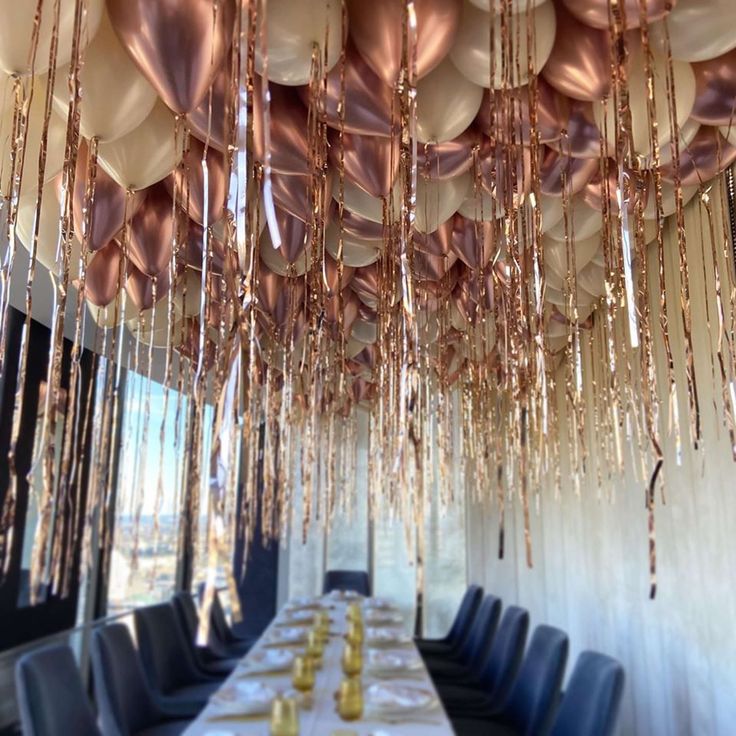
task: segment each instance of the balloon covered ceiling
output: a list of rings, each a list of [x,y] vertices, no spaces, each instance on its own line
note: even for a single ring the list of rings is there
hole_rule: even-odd
[[[613,468],[623,467],[621,446],[635,442],[650,472],[663,457],[658,429],[662,391],[686,393],[691,414],[669,420],[684,443],[700,440],[682,210],[693,197],[709,205],[709,183],[736,161],[736,3],[729,0],[201,0],[0,0],[2,193],[8,246],[3,258],[0,335],[4,347],[11,278],[27,283],[26,314],[33,316],[31,288],[40,263],[51,272],[54,303],[44,430],[39,456],[48,506],[61,503],[71,470],[51,463],[62,385],[69,385],[69,428],[85,420],[74,401],[85,333],[114,362],[124,340],[136,339],[134,368],[148,373],[154,354],[164,355],[166,384],[192,396],[186,430],[185,506],[196,511],[209,500],[220,522],[240,502],[275,535],[292,511],[298,484],[305,522],[326,517],[350,479],[360,407],[369,414],[371,479],[380,500],[413,522],[421,519],[430,484],[439,479],[442,499],[452,499],[451,464],[471,475],[476,497],[519,497],[528,524],[529,498],[546,474],[560,478],[561,443],[570,447],[568,473],[578,484],[587,467],[583,348],[596,334],[597,440]],[[121,371],[108,380],[110,410],[92,413],[103,456],[115,445],[103,428],[114,423]],[[672,230],[682,278],[676,298],[665,298],[664,237]],[[0,372],[18,374],[15,416],[22,414],[27,350],[15,362],[0,350]],[[675,381],[668,328],[682,325],[686,371]],[[36,576],[42,575],[48,533],[39,528]],[[10,493],[3,512],[5,551],[14,511]],[[73,335],[72,361],[61,361],[65,333]],[[20,247],[30,252],[30,268],[18,272]],[[663,339],[665,356],[656,366],[654,339]],[[224,545],[223,523],[214,523],[213,541]],[[205,422],[204,403],[215,405],[214,423]],[[730,382],[734,365],[729,351],[723,381]],[[651,298],[660,303],[660,319],[650,316]],[[239,502],[233,490],[239,476],[245,489]],[[205,434],[216,439],[205,457]],[[724,292],[733,277],[721,273]]]

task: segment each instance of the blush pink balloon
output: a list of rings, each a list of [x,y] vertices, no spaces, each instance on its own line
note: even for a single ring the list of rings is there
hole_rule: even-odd
[[[561,0],[567,9],[583,23],[594,28],[608,29],[610,24],[609,17],[609,0]],[[645,7],[645,14],[648,24],[658,21],[665,17],[676,4],[677,0],[646,0]],[[640,28],[640,0],[623,0],[620,4],[625,14],[626,28]]]
[[[690,116],[705,125],[718,126],[730,125],[736,117],[736,48],[727,53],[710,60],[692,64],[696,80],[696,100]]]
[[[472,165],[473,151],[476,146],[480,146],[481,136],[479,132],[473,128],[469,128],[454,139],[446,142],[435,144],[417,144],[417,165],[422,174],[427,178],[441,180],[453,178],[469,170]]]
[[[354,268],[343,264],[343,271],[341,281],[338,277],[338,265],[336,260],[332,258],[329,254],[325,253],[324,262],[324,272],[328,294],[332,295],[336,293],[339,286],[344,289],[351,283],[354,273]]]
[[[369,301],[377,300],[380,295],[380,286],[381,278],[378,264],[373,264],[355,269],[351,286],[352,290],[360,297],[362,297]]]
[[[194,133],[203,141],[208,140],[210,145],[214,146],[223,152],[227,151],[231,123],[229,119],[231,112],[228,108],[228,98],[230,94],[231,78],[231,70],[227,59],[226,59],[210,88],[199,105],[186,116]]]
[[[344,208],[342,219],[342,226],[345,233],[354,237],[369,240],[382,240],[384,233],[384,225],[367,219]],[[337,201],[332,206],[332,218],[334,222],[338,222],[339,216]]]
[[[271,176],[272,191],[275,204],[284,211],[306,222],[310,217],[309,194],[311,180],[310,176],[292,174],[292,175],[273,172]]]
[[[456,213],[453,220],[453,228],[451,244],[451,249],[464,264],[472,269],[482,268],[490,261],[497,249],[495,227],[495,222],[491,221],[477,222]]]
[[[569,100],[566,122],[559,138],[553,141],[549,141],[547,145],[557,151],[573,158],[586,158],[599,159],[601,154],[601,135],[594,118],[592,104],[575,100]],[[604,152],[607,145],[604,143]]]
[[[139,270],[150,276],[154,276],[162,272],[168,265],[173,252],[174,219],[172,201],[168,194],[164,185],[159,183],[146,190],[146,197],[141,207],[131,222],[130,231],[129,254],[131,260]]]
[[[311,227],[302,220],[276,206],[275,211],[281,242],[279,249],[286,261],[290,264],[295,264],[311,241]],[[264,247],[270,247],[267,243]]]
[[[547,147],[542,153],[539,171],[540,183],[540,189],[543,194],[556,197],[563,197],[563,187],[567,187],[568,194],[573,195],[581,191],[599,168],[599,162],[594,159],[584,159],[565,156]]]
[[[690,143],[680,151],[679,172],[681,183],[684,187],[697,186],[706,183],[723,171],[736,161],[736,147],[730,144],[715,127],[701,126],[698,132]],[[675,177],[674,165],[671,163],[661,168],[662,177],[665,181],[673,182]]]
[[[139,310],[148,309],[152,308],[154,301],[154,279],[140,271],[136,266],[130,263],[126,284],[126,291]],[[168,292],[170,285],[169,269],[167,268],[156,277],[156,302],[160,301]]]
[[[259,275],[258,294],[258,306],[268,316],[280,334],[288,327],[290,320],[294,320],[301,311],[304,295],[304,283],[302,279],[282,277],[263,267]]]
[[[397,174],[400,154],[398,137],[390,138],[345,133],[343,137],[343,157],[345,176],[351,181],[373,197],[385,197],[389,195]],[[329,154],[334,167],[339,165],[339,150],[336,134],[334,134],[330,136],[331,142]]]
[[[85,285],[85,297],[96,306],[105,307],[113,301],[118,293],[121,281],[121,270],[123,255],[121,249],[115,241],[111,241],[98,250],[90,260],[87,267]]]
[[[485,151],[479,158],[482,188],[494,197],[500,207],[507,206],[507,200],[510,195],[517,203],[523,194],[528,192],[531,187],[531,149],[526,146],[519,146],[514,150],[509,147],[501,145],[483,147]],[[514,190],[510,193],[505,192],[510,182]]]
[[[210,0],[108,0],[107,9],[114,28],[120,40],[139,68],[167,105],[176,113],[184,114],[196,108],[201,102],[219,70],[231,43],[235,13],[234,0],[223,0],[214,5]]]

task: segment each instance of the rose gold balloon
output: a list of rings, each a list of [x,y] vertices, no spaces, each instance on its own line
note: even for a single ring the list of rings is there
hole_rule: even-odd
[[[354,268],[343,265],[343,270],[341,282],[339,284],[338,273],[338,263],[329,255],[325,253],[324,268],[324,274],[326,278],[326,284],[329,296],[335,294],[339,287],[345,289],[352,281],[354,273]]]
[[[369,400],[375,392],[375,388],[373,384],[361,377],[357,377],[353,381],[351,388],[352,395],[355,402],[359,403],[365,400]]]
[[[345,209],[343,211],[342,225],[345,233],[361,239],[374,240],[380,240],[383,238],[384,230],[383,224],[374,222]],[[332,211],[331,217],[333,222],[338,222],[338,206],[335,201]]]
[[[601,154],[601,135],[594,118],[592,103],[575,100],[569,100],[568,114],[559,138],[554,141],[549,141],[547,145],[557,151],[574,158],[590,158],[599,159]]]
[[[685,148],[680,151],[679,170],[681,182],[684,187],[697,186],[708,182],[731,165],[736,159],[736,147],[730,144],[715,127],[702,126],[691,142]],[[670,164],[661,168],[662,177],[665,181],[673,182],[675,177],[674,165]]]
[[[201,102],[219,70],[231,41],[234,18],[234,3],[230,0],[223,0],[215,4],[209,0],[108,0],[107,7],[113,26],[119,38],[138,66],[166,104],[175,112],[183,114],[195,109]]]
[[[202,267],[203,230],[202,226],[195,222],[190,220],[187,226],[186,253],[185,256],[186,264],[200,271]],[[226,249],[223,242],[211,235],[210,240],[210,246],[212,253],[209,267],[213,273],[220,274],[223,272],[226,255]]]
[[[164,181],[171,196],[175,191],[177,204],[186,209],[190,217],[199,224],[204,224],[204,174],[202,166],[202,159],[205,151],[204,144],[194,137],[190,137],[190,149],[184,157],[183,167],[177,167],[173,174]],[[208,147],[206,155],[208,182],[208,225],[222,218],[228,184],[227,177],[228,173],[225,158],[216,148]]]
[[[437,255],[433,253],[415,248],[413,255],[413,270],[417,279],[423,282],[436,282],[440,281],[451,271],[452,267],[457,260],[457,255],[452,252],[446,255]]]
[[[343,137],[343,154],[345,177],[351,181],[373,197],[386,197],[390,192],[397,174],[400,154],[398,137],[390,138],[345,133]],[[336,168],[339,164],[339,152],[337,135],[331,134],[330,159]]]
[[[209,144],[223,152],[227,151],[228,127],[228,115],[227,102],[230,91],[230,83],[231,69],[227,58],[223,63],[213,83],[199,105],[186,116],[194,133],[203,141],[209,139]]]
[[[414,232],[414,248],[436,256],[448,256],[452,251],[452,239],[455,217],[453,216],[440,225],[436,231],[427,234],[418,232]]]
[[[290,319],[295,317],[301,309],[304,295],[304,285],[302,279],[291,279],[276,275],[266,269],[262,269],[259,275],[258,296],[259,307],[269,316],[280,332],[287,327]]]
[[[325,104],[323,115],[328,125],[339,130],[340,124],[338,105],[341,99],[341,84],[344,77],[344,131],[357,134],[388,137],[391,133],[391,116],[392,104],[398,115],[398,101],[394,101],[394,90],[375,74],[352,44],[348,42],[343,73],[340,62],[327,74]],[[300,97],[305,105],[309,105],[309,86],[299,88]]]
[[[506,189],[510,182],[513,187],[512,197],[515,203],[519,202],[523,194],[529,191],[531,187],[531,149],[526,146],[518,147],[515,152],[503,145],[486,147],[486,153],[481,155],[480,160],[481,183],[483,188],[494,197],[500,208],[507,206],[507,198]]]
[[[600,163],[594,159],[583,159],[564,156],[547,147],[542,154],[539,172],[540,182],[540,189],[543,195],[562,197],[563,193],[563,187],[567,186],[568,193],[572,195],[580,192],[598,169]]]
[[[137,306],[139,310],[149,309],[154,305],[153,292],[154,280],[150,277],[142,272],[132,264],[130,264],[125,288],[133,302]],[[167,268],[157,276],[156,285],[156,302],[160,301],[168,292],[170,284],[169,269]]]
[[[472,269],[483,267],[490,261],[497,249],[495,234],[494,222],[476,222],[456,213],[453,220],[453,228],[451,244],[452,250],[462,262]]]
[[[173,250],[174,219],[172,209],[172,202],[163,184],[157,184],[147,190],[145,199],[139,211],[131,221],[129,251],[130,258],[141,271],[150,276],[158,274],[168,266]]]
[[[277,206],[275,210],[281,242],[279,249],[281,253],[289,264],[295,263],[303,253],[310,242],[311,236],[311,228],[302,220],[294,216]],[[271,247],[267,243],[263,247]]]
[[[357,355],[353,357],[352,361],[362,368],[366,368],[372,370],[375,366],[377,355],[375,345],[371,344],[365,346]]]
[[[387,85],[393,87],[398,79],[401,63],[404,22],[404,4],[395,0],[348,0],[349,28],[356,47],[368,64]],[[462,0],[414,0],[417,23],[416,64],[417,78],[423,77],[435,68],[449,52],[458,30],[462,8]]]
[[[581,199],[589,206],[599,211],[603,211],[603,201],[606,194],[602,184],[603,180],[599,169],[585,185],[580,194]],[[627,175],[624,179],[624,187],[623,200],[627,205],[627,210],[631,215],[636,211],[637,197],[642,198],[642,209],[646,208],[649,195],[649,189],[647,185],[636,191],[632,191],[633,179]],[[609,211],[615,214],[619,212],[618,197],[618,167],[612,160],[609,164],[608,183]],[[648,177],[646,183],[650,182]]]
[[[550,85],[563,94],[574,99],[589,101],[600,100],[609,95],[611,84],[610,34],[607,30],[603,31],[582,23],[565,9],[564,4],[556,4],[556,34],[555,41],[551,54],[543,68],[542,75]]]
[[[87,268],[85,286],[85,297],[96,306],[104,307],[111,303],[118,293],[120,281],[120,272],[123,255],[121,250],[115,241],[111,241],[98,250],[90,260]]]
[[[355,269],[351,286],[352,290],[360,297],[367,302],[373,302],[379,299],[380,293],[380,274],[378,266],[376,263],[367,266]]]
[[[358,298],[352,291],[348,290],[343,295],[342,299],[338,298],[337,294],[328,297],[325,301],[325,318],[328,324],[332,326],[336,326],[338,322],[340,302],[342,301],[343,320],[343,333],[348,336],[353,324],[358,317],[360,302]]]
[[[87,245],[92,252],[106,246],[122,228],[124,224],[126,192],[98,164],[96,172],[94,197],[91,216],[91,226]],[[75,181],[73,199],[73,214],[75,233],[81,242],[84,229],[84,200],[87,187],[87,172],[88,150],[86,142],[82,141],[79,147],[75,173]],[[144,192],[135,192],[131,197],[128,206],[128,217],[132,218],[144,200]],[[58,187],[62,186],[62,177],[58,177]]]
[[[277,206],[294,216],[306,222],[310,217],[309,194],[311,180],[309,176],[293,174],[285,174],[273,172],[271,176],[272,190],[274,201]]]
[[[696,80],[696,96],[695,103],[690,115],[703,124],[712,126],[729,125],[736,119],[736,48],[725,54],[710,60],[692,64]]]
[[[470,128],[452,140],[437,144],[417,144],[417,164],[424,177],[443,180],[453,178],[469,170],[472,165],[473,148],[481,144],[481,136],[478,131]]]
[[[582,22],[594,28],[609,29],[609,0],[562,0],[567,9]],[[670,10],[676,4],[677,0],[646,0],[645,7],[645,14],[649,24],[664,18]],[[625,14],[626,28],[640,28],[640,0],[624,0],[620,4]]]
[[[309,174],[307,133],[308,127],[308,112],[294,91],[274,83],[269,83],[270,103],[270,118],[271,166],[274,171],[287,174]],[[255,156],[261,163],[265,163],[266,155],[264,133],[264,111],[262,97],[262,81],[256,77],[253,94],[253,139]]]

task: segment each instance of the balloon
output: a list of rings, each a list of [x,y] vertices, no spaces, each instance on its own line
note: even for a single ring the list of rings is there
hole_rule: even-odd
[[[498,14],[503,12],[508,7],[511,13],[517,13],[525,11],[526,9],[536,7],[546,0],[508,0],[508,4],[506,0],[468,0],[474,5],[484,11],[490,11],[493,4],[493,11]]]
[[[631,114],[632,142],[634,151],[641,156],[651,156],[650,123],[648,108],[648,91],[645,56],[638,30],[626,34],[626,42],[629,55],[627,68],[629,100]],[[652,69],[654,77],[654,91],[658,132],[658,142],[660,146],[670,139],[672,132],[666,80],[668,65],[666,57],[653,49],[652,54]],[[677,105],[677,124],[682,126],[690,115],[695,99],[695,78],[691,65],[685,62],[676,61],[672,62],[672,73]],[[616,128],[615,106],[610,100],[607,105],[594,103],[594,117],[600,131],[607,130],[608,142],[615,148]]]
[[[403,4],[394,0],[347,0],[351,36],[358,50],[371,68],[387,85],[394,87],[400,73],[405,20]],[[420,79],[436,68],[449,51],[455,39],[459,25],[462,6],[461,0],[414,0],[417,24],[415,53],[417,79]]]
[[[94,196],[91,215],[91,229],[87,238],[87,246],[90,251],[95,251],[109,243],[124,225],[126,202],[126,192],[105,171],[101,166],[97,166],[94,190]],[[73,217],[75,233],[81,240],[84,236],[85,216],[85,208],[90,206],[84,202],[87,185],[88,148],[86,142],[82,141],[79,146],[76,167],[73,198]],[[128,203],[128,219],[132,218],[140,207],[145,196],[142,191],[132,194]]]
[[[340,130],[340,118],[338,112],[338,105],[341,99],[341,88],[344,78],[344,116],[343,125],[345,131],[362,135],[391,136],[391,112],[392,108],[398,113],[398,102],[394,98],[394,90],[373,72],[352,44],[348,43],[346,50],[344,67],[339,63],[326,75],[325,106],[323,113],[328,125],[336,129]],[[304,105],[309,105],[309,87],[305,86],[299,89],[301,98]]]
[[[563,202],[562,198],[540,195],[539,202],[539,207],[541,218],[541,224],[542,232],[546,232],[552,227],[561,221],[564,215]]]
[[[361,309],[360,317],[352,324],[351,336],[353,340],[365,344],[373,344],[377,339],[377,325],[376,321],[369,321],[364,318]]]
[[[581,22],[566,10],[564,4],[557,4],[556,9],[556,18],[557,22],[555,42],[551,53],[541,73],[549,84],[561,93],[574,99],[585,101],[600,100],[608,96],[611,88],[611,68],[610,35],[606,24],[606,30],[599,30]]]
[[[137,318],[137,309],[130,298],[125,300],[125,310],[121,310],[120,296],[123,291],[118,291],[111,302],[106,306],[100,307],[96,305],[87,297],[86,304],[92,318],[99,327],[104,328],[111,328],[120,324],[121,322]]]
[[[10,75],[42,74],[49,70],[50,49],[54,35],[54,3],[50,2],[42,4],[35,58],[32,69],[30,64],[33,28],[38,3],[33,1],[0,0],[0,69]],[[76,0],[59,0],[58,43],[56,61],[57,69],[71,61],[76,5]],[[82,50],[95,37],[103,12],[104,0],[89,0],[86,4],[86,17],[80,40]]]
[[[258,291],[258,305],[262,311],[270,317],[278,332],[282,332],[301,309],[304,293],[304,285],[302,279],[285,278],[272,273],[266,270],[262,270],[259,276]]]
[[[583,23],[594,28],[609,29],[609,0],[562,0],[567,9]],[[677,0],[646,0],[644,6],[647,20],[650,24],[663,18],[669,11],[670,7],[676,4]],[[625,23],[627,28],[640,28],[640,0],[624,0],[618,4],[625,16]]]
[[[452,61],[465,77],[479,86],[498,89],[506,86],[515,87],[526,84],[529,70],[527,60],[531,61],[532,70],[536,72],[542,68],[550,55],[554,44],[556,23],[553,3],[546,2],[528,12],[521,12],[508,18],[508,37],[515,46],[511,51],[504,41],[500,16],[492,16],[465,1],[460,27],[450,54]],[[510,53],[521,60],[519,66],[512,64],[505,70],[504,56]],[[535,44],[533,49],[528,49],[529,27],[531,23]],[[493,37],[493,69],[491,69],[491,37]]]
[[[103,14],[101,24],[96,36],[85,52],[83,65],[79,76],[83,94],[81,108],[80,131],[83,136],[90,139],[96,137],[102,141],[120,138],[138,127],[151,112],[158,98],[155,90],[140,72],[118,40],[107,14]],[[54,88],[54,103],[56,111],[63,117],[67,116],[69,101],[68,77],[69,66],[57,69]]]
[[[85,296],[94,305],[102,307],[106,306],[114,300],[119,290],[123,254],[116,241],[112,241],[94,254],[87,265],[85,288]]]
[[[343,203],[347,209],[365,219],[378,223],[383,223],[383,199],[371,196],[356,184],[346,178],[343,183]],[[394,187],[392,195],[395,210],[398,211],[401,200],[401,192],[399,187]],[[333,187],[333,199],[337,200],[339,193],[338,177],[335,177]]]
[[[382,240],[371,240],[359,238],[345,231],[343,235],[343,264],[352,267],[360,267],[369,265],[377,260],[380,256],[383,245]],[[339,225],[334,221],[328,226],[325,237],[325,247],[327,251],[333,258],[337,259],[339,252]]]
[[[569,196],[580,192],[599,168],[599,162],[595,159],[574,158],[562,155],[548,147],[542,153],[539,173],[541,193],[550,196],[557,196],[562,197],[565,188]]]
[[[342,289],[346,288],[351,282],[354,274],[354,268],[347,266],[343,263],[343,271],[341,280],[338,279],[338,262],[329,255],[325,255],[324,262],[323,274],[328,295],[333,295],[337,293],[339,287]]]
[[[589,206],[599,211],[603,211],[603,204],[606,193],[603,186],[600,170],[599,168],[582,189],[581,200]],[[624,178],[624,190],[622,196],[623,201],[627,204],[627,209],[630,215],[636,211],[637,198],[642,198],[642,208],[646,208],[649,196],[648,179],[643,187],[632,191],[632,186],[635,186],[635,182],[627,169]],[[619,177],[618,168],[614,160],[610,160],[608,171],[608,208],[611,213],[618,214],[619,210],[618,192],[619,188]]]
[[[288,263],[292,264],[297,262],[311,242],[311,227],[300,219],[277,207],[275,211],[278,228],[281,239],[280,251]]]
[[[210,0],[108,0],[107,6],[113,26],[121,41],[140,69],[169,108],[179,114],[188,113],[200,104],[221,66],[230,44],[234,19],[234,5],[232,0],[219,0],[216,4]]]
[[[661,184],[662,198],[662,217],[668,217],[676,212],[676,194],[674,185],[663,179]],[[646,220],[654,220],[658,219],[656,204],[656,197],[650,196],[646,207],[643,212],[643,218]],[[695,195],[700,187],[696,186],[685,186],[681,187],[682,201],[684,207]],[[654,192],[654,184],[652,180],[649,185],[649,189]]]
[[[343,139],[343,156],[345,177],[373,197],[380,198],[389,196],[397,174],[400,155],[398,137],[389,138],[373,136],[362,136],[345,132]],[[339,150],[335,135],[331,135],[332,143],[330,147],[330,159],[336,168],[339,164]]]
[[[473,149],[481,144],[481,135],[471,127],[451,140],[442,143],[418,145],[417,150],[417,163],[419,171],[424,178],[445,179],[453,178],[467,171],[471,168],[473,160]]]
[[[171,200],[163,184],[150,189],[146,194],[145,200],[131,222],[130,231],[129,254],[130,259],[141,271],[150,276],[155,276],[165,269],[170,262],[173,250],[174,221]]]
[[[690,116],[704,125],[728,125],[736,116],[736,48],[714,59],[693,64],[693,69],[696,81],[696,94],[695,103]]]
[[[464,174],[456,178],[442,181],[429,180],[419,177],[417,181],[415,221],[416,230],[424,233],[433,232],[456,212],[465,199],[472,186],[472,177],[468,174]]]
[[[185,262],[189,268],[201,271],[202,265],[202,251],[204,236],[204,231],[201,225],[189,219],[186,225],[186,245]],[[209,245],[211,254],[208,268],[211,273],[222,274],[226,259],[232,256],[232,251],[226,248],[222,240],[212,233],[209,240]]]
[[[606,292],[605,277],[605,270],[594,263],[590,261],[577,275],[576,280],[578,287],[582,289],[594,297],[599,298],[605,296]]]
[[[736,47],[736,4],[729,0],[680,0],[667,17],[665,30],[664,22],[652,26],[651,33],[653,40],[665,48],[666,31],[669,35],[670,48],[673,58],[683,61],[696,62],[716,58]]]
[[[269,84],[270,102],[270,163],[273,170],[284,174],[309,174],[307,133],[308,125],[308,112],[296,96],[284,88],[277,85]],[[263,164],[266,160],[266,151],[264,133],[264,114],[262,92],[262,82],[256,78],[253,95],[253,131],[254,155]]]
[[[133,302],[140,310],[145,309],[152,309],[154,302],[154,297],[153,290],[155,280],[142,272],[132,264],[130,264],[125,288]],[[168,292],[170,284],[169,269],[165,268],[156,278],[156,302],[159,302]]]
[[[679,151],[682,152],[687,145],[688,146],[700,129],[701,125],[696,119],[689,118],[683,126],[678,126],[677,135],[679,146]],[[671,138],[669,142],[659,148],[659,160],[660,166],[664,166],[670,163],[673,157],[673,152],[672,147],[673,139]],[[653,156],[646,160],[648,168],[654,168]]]
[[[281,248],[274,248],[267,228],[262,235],[259,253],[262,262],[269,270],[278,275],[291,277],[302,276],[305,274],[311,261],[309,249],[305,247],[291,262],[285,257]]]
[[[719,130],[723,137],[732,145],[736,145],[736,120],[732,124],[724,126],[719,126]]]
[[[376,240],[383,241],[384,227],[382,223],[377,223],[362,217],[344,208],[342,218],[342,226],[345,235],[353,236],[359,238],[370,240]],[[339,209],[337,202],[333,202],[333,206],[331,218],[334,222],[339,222]]]
[[[689,145],[680,150],[679,165],[679,174],[682,187],[698,186],[706,183],[723,171],[736,161],[736,147],[729,142],[722,136],[717,128],[706,126],[702,126]],[[670,183],[674,182],[676,173],[675,168],[671,163],[661,169],[662,178]]]
[[[416,91],[416,131],[418,142],[441,143],[451,140],[465,131],[478,113],[483,96],[483,88],[467,80],[447,58],[417,84]]]
[[[373,308],[377,306],[380,297],[381,287],[381,275],[377,264],[374,264],[360,268],[357,268],[354,272],[351,288],[364,303]]]
[[[497,251],[497,246],[493,223],[489,222],[478,222],[458,214],[454,216],[451,246],[452,252],[471,269],[482,268],[488,263]]]
[[[599,159],[601,154],[601,135],[594,118],[593,107],[591,103],[574,100],[569,100],[567,110],[567,116],[560,136],[557,140],[549,141],[547,145],[557,151],[573,158],[582,158]],[[604,151],[606,146],[604,141]]]
[[[507,147],[499,145],[488,148],[488,152],[480,156],[481,183],[484,190],[493,197],[496,217],[501,216],[511,196],[514,205],[518,205],[531,187],[531,150],[527,147],[519,147],[514,151]],[[514,190],[509,194],[505,193],[510,182]]]
[[[566,244],[562,241],[554,240],[548,237],[544,237],[542,242],[544,251],[544,258],[545,268],[550,269],[562,279],[566,279],[569,270]],[[593,258],[600,248],[601,240],[601,234],[597,233],[589,237],[583,238],[575,238],[573,245],[574,249],[575,270],[579,273]]]
[[[175,283],[173,297],[175,311],[179,314],[188,317],[198,316],[201,311],[202,288],[201,283],[201,272],[195,270],[191,268],[186,268],[183,274],[179,275]]]
[[[310,219],[310,212],[309,195],[311,179],[308,175],[291,175],[272,172],[271,178],[273,199],[275,204],[287,212],[305,222]]]
[[[113,141],[100,143],[98,151],[99,162],[109,175],[125,189],[137,190],[146,188],[163,179],[174,170],[183,155],[181,137],[176,135],[176,123],[173,115],[163,103],[158,102],[150,114],[138,128],[124,136]]]
[[[207,140],[210,145],[223,152],[227,152],[229,130],[228,109],[228,98],[231,92],[231,68],[227,58],[222,65],[211,86],[198,106],[189,112],[187,118],[194,134],[202,141]]]
[[[600,231],[602,226],[602,217],[599,211],[587,205],[579,195],[570,200],[570,204],[568,209],[567,218],[564,217],[546,231],[547,237],[553,240],[564,242],[566,237],[566,218],[567,220],[567,235],[575,241],[584,240],[591,237]]]
[[[454,222],[456,218],[453,216],[441,224],[438,229],[430,233],[426,233],[414,232],[414,248],[436,256],[447,257],[451,255],[452,239]]]
[[[343,324],[343,329],[345,336],[349,335],[353,324],[358,316],[359,310],[361,303],[353,291],[348,290],[340,299],[336,294],[328,296],[325,300],[324,315],[326,323],[333,328],[333,334],[339,320],[340,303],[342,302]]]
[[[182,167],[177,167],[173,174],[164,181],[171,196],[175,195],[177,204],[186,209],[190,217],[199,224],[204,224],[204,174],[201,161],[205,156],[208,179],[208,206],[207,223],[210,224],[222,218],[228,184],[227,177],[227,163],[224,157],[217,149],[208,148],[205,155],[205,145],[195,137],[190,137],[190,147],[184,156]]]
[[[457,260],[457,256],[452,249],[454,216],[443,223],[437,230],[430,234],[414,233],[413,269],[416,277],[423,280],[438,281],[444,278]]]
[[[326,60],[325,71],[331,70],[339,60],[342,49],[342,8],[340,3],[329,0],[270,0],[263,14],[259,10],[257,18],[255,60],[257,72],[263,76],[266,63],[268,77],[271,81],[290,86],[307,84],[310,80],[313,53],[318,49],[320,60]],[[266,31],[267,59],[263,58],[261,42],[263,15],[265,15]],[[327,49],[323,48],[327,38]]]

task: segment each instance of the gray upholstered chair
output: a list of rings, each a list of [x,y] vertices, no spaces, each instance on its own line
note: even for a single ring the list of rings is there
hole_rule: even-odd
[[[228,623],[219,595],[215,592],[210,612],[211,620],[211,635],[209,647],[218,654],[229,657],[241,657],[248,653],[256,639],[251,637],[242,637],[237,635]],[[198,591],[200,606],[202,603],[206,584],[200,583]]]
[[[189,724],[189,720],[171,717],[155,700],[150,690],[138,653],[135,648],[129,629],[124,624],[116,623],[98,629],[93,633],[91,650],[95,695],[105,736],[175,736],[183,732]]]
[[[334,590],[343,590],[356,592],[364,596],[371,596],[371,590],[370,579],[367,572],[354,570],[331,570],[326,572],[324,580],[323,593],[328,593]]]
[[[466,590],[448,634],[444,637],[439,639],[432,639],[416,638],[415,643],[422,655],[451,655],[458,650],[470,630],[472,622],[483,596],[483,590],[479,585],[471,584]]]
[[[101,736],[73,654],[69,646],[60,645],[43,648],[25,655],[17,662],[15,672],[17,699],[20,713],[23,736]]]

